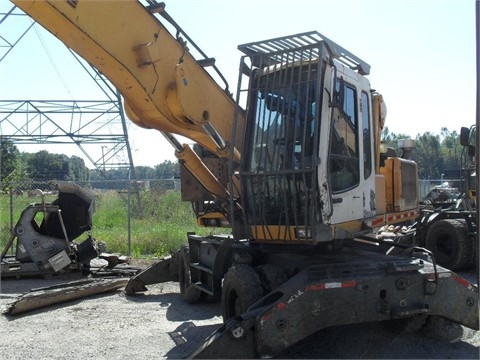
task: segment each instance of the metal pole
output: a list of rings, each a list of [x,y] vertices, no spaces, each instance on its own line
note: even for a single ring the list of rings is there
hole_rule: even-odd
[[[9,184],[9,188],[10,208],[10,234],[13,235],[14,231],[14,213],[13,194],[13,180],[11,180]],[[15,254],[14,253],[14,248],[12,245],[11,250],[11,255]]]
[[[475,3],[476,38],[476,148],[476,157],[475,161],[476,171],[476,214],[477,232],[476,236],[477,250],[480,256],[480,241],[478,225],[480,224],[480,217],[478,209],[480,202],[480,192],[479,179],[480,169],[479,158],[480,136],[480,64],[480,17],[480,0],[476,0]],[[477,266],[477,284],[480,284],[480,265],[477,261],[476,268]]]
[[[127,204],[128,202],[127,208],[128,206],[127,212],[128,217],[127,221],[128,231],[128,256],[131,256],[131,168],[129,168],[128,173],[128,199]]]
[[[103,170],[103,175],[106,176],[105,161],[104,149],[108,146],[104,145],[103,145],[101,146],[102,154]]]

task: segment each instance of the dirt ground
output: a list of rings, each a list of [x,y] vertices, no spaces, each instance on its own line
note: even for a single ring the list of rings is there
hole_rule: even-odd
[[[119,290],[38,310],[19,316],[0,316],[0,359],[78,359],[82,358],[111,359],[182,358],[189,355],[208,335],[222,324],[220,304],[207,304],[187,305],[179,297],[178,283],[166,283],[149,286],[149,292],[129,297]],[[320,332],[306,339],[279,356],[281,358],[340,358],[363,359],[381,358],[414,359],[424,358],[447,359],[479,359],[480,332],[449,323],[437,329],[408,335],[396,335],[385,330],[379,323],[331,328]],[[9,279],[1,281],[0,305],[3,311],[14,298],[28,290],[74,280],[75,276],[69,274],[68,278],[40,279]],[[472,281],[475,277],[473,272],[467,275]]]

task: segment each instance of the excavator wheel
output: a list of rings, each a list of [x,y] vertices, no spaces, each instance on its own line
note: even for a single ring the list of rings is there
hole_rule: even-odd
[[[428,231],[426,239],[426,246],[433,254],[438,264],[451,270],[457,270],[469,265],[471,257],[473,243],[469,238],[466,231],[465,221],[453,219],[442,219],[431,225]]]
[[[479,264],[479,250],[478,248],[479,244],[476,238],[477,237],[471,237],[470,240],[472,242],[472,246],[473,250],[471,256],[471,258],[469,264],[470,267],[475,268],[479,265],[476,264]]]
[[[433,315],[429,315],[426,321],[424,326],[422,327],[422,331],[435,331],[443,327],[446,322],[444,319],[438,316]]]
[[[412,317],[399,319],[387,320],[382,322],[382,324],[386,330],[395,334],[411,334],[419,331],[423,329],[427,322],[428,316],[424,314],[419,314],[421,315],[416,315]]]
[[[244,312],[254,303],[261,298],[264,294],[260,277],[250,265],[242,264],[234,264],[227,272],[224,277],[222,292],[222,300],[223,318],[224,322],[231,318]]]
[[[216,303],[220,301],[221,299],[221,293],[220,293],[213,295],[208,294],[204,292],[202,292],[201,297],[201,301],[205,303]]]
[[[278,266],[270,264],[264,264],[256,267],[255,270],[259,275],[262,282],[262,285],[265,291],[265,295],[269,293],[283,283],[288,280],[287,276],[283,270]]]
[[[190,304],[196,303],[200,301],[202,293],[201,290],[194,286],[191,281],[191,276],[189,260],[189,249],[185,246],[180,250],[179,255],[179,280],[181,296],[184,301]]]

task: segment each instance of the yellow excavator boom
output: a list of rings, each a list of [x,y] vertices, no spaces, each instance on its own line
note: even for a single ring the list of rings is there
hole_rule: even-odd
[[[237,138],[232,141],[232,122],[236,105],[231,97],[194,58],[188,51],[186,42],[179,37],[175,38],[155,16],[155,12],[164,12],[163,6],[154,2],[147,8],[137,1],[102,1],[54,0],[38,1],[12,0],[15,4],[106,76],[120,92],[124,98],[126,114],[135,123],[141,127],[155,129],[167,134],[177,134],[188,138],[222,158],[229,158],[231,150],[234,161],[240,161],[244,121],[243,112],[239,114]],[[225,198],[229,194],[195,154],[186,155],[183,148],[176,148],[178,157],[182,159],[186,168],[216,197]],[[231,149],[229,144],[235,144],[238,149]]]

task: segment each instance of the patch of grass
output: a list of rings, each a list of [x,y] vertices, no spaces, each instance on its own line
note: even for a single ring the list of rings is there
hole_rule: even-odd
[[[195,232],[201,235],[205,235],[211,232],[211,229],[206,229],[198,226],[190,204],[181,201],[180,193],[172,191],[162,192],[148,191],[140,194],[138,198],[132,195],[131,216],[131,256],[139,258],[147,255],[154,256],[164,256],[177,249],[187,242],[187,232]],[[107,251],[124,254],[128,254],[128,203],[114,191],[97,192],[95,198],[95,211],[93,215],[93,226],[91,232],[92,236],[98,241],[104,241],[107,247]],[[10,235],[10,208],[8,195],[0,195],[0,242],[2,250]],[[14,199],[14,226],[27,205],[35,201],[24,196]],[[76,239],[77,243],[83,241],[86,237],[85,235]]]
[[[163,256],[177,249],[187,241],[187,233],[192,231],[201,234],[207,234],[208,230],[198,226],[190,204],[181,201],[180,193],[171,191],[166,193],[156,192],[143,192],[131,207],[132,214],[131,221],[131,254],[135,257],[146,255]],[[106,194],[97,201],[97,209],[94,215],[92,234],[97,240],[106,242],[108,251],[128,254],[128,232],[127,203],[120,199],[120,203],[117,194]]]

